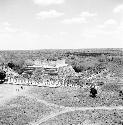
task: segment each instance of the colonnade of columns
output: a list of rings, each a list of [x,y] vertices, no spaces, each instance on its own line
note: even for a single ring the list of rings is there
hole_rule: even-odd
[[[13,84],[17,84],[28,85],[32,85],[43,86],[56,87],[61,85],[62,84],[58,81],[60,80],[54,80],[56,81],[48,79],[47,80],[45,79],[41,82],[36,82],[35,80],[23,78],[18,78],[14,77],[16,78],[12,77],[7,77],[7,79],[6,83],[8,83],[9,85],[9,83]]]

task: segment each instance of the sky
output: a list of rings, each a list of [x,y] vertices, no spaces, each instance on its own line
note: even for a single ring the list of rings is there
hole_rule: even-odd
[[[0,0],[0,50],[14,50],[47,49],[71,49],[92,48],[123,48],[123,0]]]

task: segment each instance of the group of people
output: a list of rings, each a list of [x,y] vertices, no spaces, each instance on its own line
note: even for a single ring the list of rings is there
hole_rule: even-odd
[[[20,89],[16,89],[16,91],[20,92],[18,91],[21,89],[22,91],[24,88],[25,87],[21,86]]]

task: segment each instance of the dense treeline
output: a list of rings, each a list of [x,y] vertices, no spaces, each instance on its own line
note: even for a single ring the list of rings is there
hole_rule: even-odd
[[[66,56],[72,55],[86,57],[90,56],[93,57],[97,57],[103,55],[101,54],[107,55],[110,53],[98,53],[94,52],[92,53],[87,53],[83,52],[85,53],[79,52],[74,52],[70,53],[72,52],[68,52],[64,54],[66,54]]]
[[[123,66],[123,60],[121,51],[115,50],[109,50],[109,53],[108,50],[96,50],[98,51],[90,50],[39,50],[33,51],[29,50],[31,51],[1,51],[0,54],[0,63],[2,64],[4,64],[2,63],[11,65],[10,67],[16,71],[21,74],[23,72],[23,68],[29,65],[33,65],[33,61],[37,59],[45,60],[43,59],[51,60],[55,60],[64,58],[66,59],[66,63],[70,64],[76,72],[81,72],[87,70],[96,72],[99,71],[99,72],[105,68],[106,68],[106,66],[110,61],[110,64],[113,63],[117,65]]]

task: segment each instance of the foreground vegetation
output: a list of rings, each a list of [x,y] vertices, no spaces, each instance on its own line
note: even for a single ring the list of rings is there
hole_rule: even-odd
[[[39,125],[122,125],[123,123],[123,110],[105,110],[99,109],[101,110],[91,110],[81,111],[77,111],[65,113],[48,120],[48,121],[42,123]]]
[[[90,97],[90,89],[89,87],[84,89],[80,88],[69,87],[51,88],[46,87],[42,88],[36,87],[29,91],[31,92],[28,92],[36,97],[36,98],[46,100],[48,102],[64,106],[71,107],[82,107],[93,106],[91,107],[100,106],[115,106],[122,105],[123,107],[123,93],[122,95],[123,90],[120,86],[116,88],[115,86],[111,88],[111,86],[104,86],[99,90],[96,98],[94,98]]]
[[[25,125],[29,123],[38,119],[39,118],[41,118],[50,114],[50,112],[56,111],[55,110],[55,108],[47,106],[46,105],[41,103],[42,102],[38,102],[34,99],[28,98],[30,97],[22,96],[17,96],[17,97],[9,101],[3,106],[0,107],[0,125]]]

